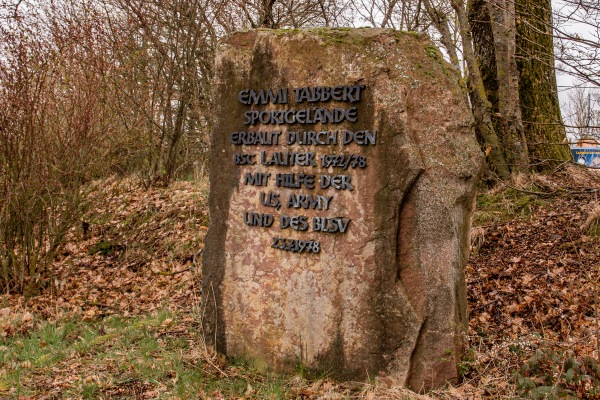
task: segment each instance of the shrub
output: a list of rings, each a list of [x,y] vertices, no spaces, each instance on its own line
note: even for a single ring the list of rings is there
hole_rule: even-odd
[[[577,358],[572,351],[564,351],[547,348],[541,348],[514,374],[519,394],[527,398],[536,399],[600,399],[600,366],[597,360],[591,357]]]
[[[106,165],[105,154],[113,125],[103,81],[106,68],[103,44],[93,38],[98,28],[92,16],[72,15],[70,19],[58,12],[67,10],[31,10],[29,15],[3,21],[0,25],[0,290],[5,291],[22,291],[26,285],[32,288],[41,284],[40,277],[49,265],[69,228],[78,221],[87,201],[83,187],[89,180],[100,175]],[[46,21],[42,29],[39,23]]]

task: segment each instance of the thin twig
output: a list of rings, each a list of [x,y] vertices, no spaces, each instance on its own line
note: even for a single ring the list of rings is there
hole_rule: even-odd
[[[85,301],[84,303],[89,306],[94,306],[104,308],[112,309],[112,310],[120,312],[121,310],[118,308],[105,304],[102,303]]]
[[[186,272],[192,269],[191,267],[178,271],[172,272],[168,272],[160,271],[154,273],[156,274],[166,276],[173,276],[181,273]]]

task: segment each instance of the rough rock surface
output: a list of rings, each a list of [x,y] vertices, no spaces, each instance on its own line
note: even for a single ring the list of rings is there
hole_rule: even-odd
[[[415,390],[438,386],[457,377],[456,363],[461,351],[467,320],[464,268],[468,253],[469,219],[482,158],[472,130],[472,121],[454,72],[427,38],[415,34],[381,29],[315,29],[286,31],[259,30],[236,33],[222,42],[216,61],[214,125],[211,148],[210,224],[203,257],[204,329],[206,340],[225,355],[247,359],[258,367],[287,372],[300,364],[305,368],[341,379],[364,379],[382,374]],[[233,145],[231,133],[250,130],[286,131],[377,131],[376,144],[305,145],[281,143],[277,145]],[[245,112],[255,110],[355,107],[358,111],[357,121],[334,124],[244,125]],[[281,188],[275,185],[276,173],[350,175],[353,190]],[[292,99],[295,88],[364,84],[360,101],[297,103]],[[314,152],[317,166],[261,166],[259,153],[264,152]],[[242,104],[237,95],[244,90],[290,88],[288,104]],[[320,242],[320,253],[298,253],[272,248],[273,236]],[[297,193],[332,196],[328,210],[289,208],[288,197]],[[324,168],[320,160],[324,154],[364,155],[366,168]],[[351,219],[346,233],[316,232],[310,224],[314,216]],[[310,227],[304,231],[280,228],[280,215],[306,216]],[[248,226],[244,220],[244,211],[274,215],[272,227]],[[266,186],[246,184],[246,172],[272,173]],[[279,209],[261,205],[260,193],[276,192],[283,203]],[[235,153],[256,154],[257,165],[234,165]]]

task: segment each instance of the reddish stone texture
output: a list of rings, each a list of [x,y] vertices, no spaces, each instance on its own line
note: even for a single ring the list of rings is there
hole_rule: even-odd
[[[298,366],[341,379],[362,379],[383,375],[417,390],[438,386],[457,377],[456,363],[461,352],[466,323],[466,299],[463,269],[467,258],[469,218],[482,159],[473,132],[470,114],[460,89],[457,76],[425,36],[382,29],[317,29],[285,31],[258,30],[236,33],[222,42],[216,61],[214,124],[211,149],[210,225],[203,259],[203,329],[207,342],[226,355],[246,359],[261,368],[287,372]],[[377,130],[376,145],[236,145],[229,140],[232,132],[251,130],[291,130]],[[338,102],[295,104],[243,105],[238,100],[239,91],[267,89],[292,88],[365,84],[361,101],[353,104]],[[319,167],[235,166],[234,153],[258,153],[262,151],[314,152],[317,160],[324,154],[359,154],[367,157],[367,168],[345,170]],[[253,110],[349,107],[358,106],[358,120],[354,123],[302,125],[244,125],[244,112]],[[315,189],[285,189],[274,186],[276,173],[341,174],[351,175],[353,190]],[[329,233],[281,229],[278,220],[281,214],[295,215],[351,218],[347,233]],[[321,253],[293,253],[271,248],[273,236],[320,241]],[[287,208],[289,194],[333,195],[329,211]],[[243,212],[272,213],[276,221],[270,229],[245,225]],[[266,188],[244,184],[245,172],[268,172],[272,175]],[[283,203],[280,209],[260,205],[260,192],[278,192]]]

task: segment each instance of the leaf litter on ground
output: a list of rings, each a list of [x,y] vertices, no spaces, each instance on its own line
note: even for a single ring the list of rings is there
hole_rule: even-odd
[[[599,358],[599,239],[590,228],[595,220],[589,221],[599,203],[600,173],[573,166],[564,166],[552,174],[516,178],[479,194],[474,231],[476,241],[466,270],[470,319],[466,354],[460,366],[463,382],[421,396],[377,378],[371,383],[336,383],[326,377],[308,378],[299,373],[290,377],[261,374],[243,363],[229,361],[205,347],[199,323],[201,316],[201,251],[208,224],[207,182],[177,182],[166,188],[156,187],[144,188],[132,179],[110,179],[97,184],[93,204],[82,219],[82,225],[71,230],[48,275],[40,277],[47,283],[34,297],[7,293],[0,297],[0,397],[31,398],[217,398],[380,399],[432,398],[451,399],[516,398],[520,393],[515,374],[543,348],[581,358],[588,356]]]

